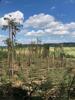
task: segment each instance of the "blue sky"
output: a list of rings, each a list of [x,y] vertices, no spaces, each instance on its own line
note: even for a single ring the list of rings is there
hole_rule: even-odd
[[[25,18],[27,18],[35,14],[44,13],[49,14],[55,16],[55,18],[64,22],[68,22],[75,21],[75,16],[74,18],[75,14],[75,0],[1,0],[2,2],[0,4],[0,16],[2,16],[7,13],[14,11],[19,10],[23,12],[25,16]]]
[[[22,30],[21,33],[23,34],[18,33],[16,38],[18,42],[25,43],[29,43],[31,41],[36,40],[36,37],[38,37],[42,40],[40,41],[47,42],[75,42],[75,32],[74,34],[75,29],[74,31],[75,26],[74,28],[75,22],[75,0],[0,0],[0,17],[2,17],[6,14],[17,11],[17,10],[22,12],[24,15],[25,20],[24,24],[24,28],[25,28],[26,28],[25,24],[30,24],[26,21],[32,21],[29,18],[31,17],[36,19],[37,18],[39,18],[38,16],[43,16],[41,17],[48,15],[53,17],[54,18],[54,22],[58,22],[58,23],[60,22],[65,26],[63,27],[67,26],[71,26],[70,27],[68,35],[66,31],[64,34],[59,34],[55,33],[55,34],[50,33],[52,34],[46,34],[46,33],[43,35],[39,35],[35,33],[40,33],[38,31],[40,30],[41,33],[39,34],[43,33],[41,28],[37,29],[37,28],[38,27],[34,28],[35,24],[34,26],[30,25],[28,28],[27,26],[28,34],[30,34],[32,35],[26,35],[26,33],[25,29]],[[6,38],[7,34],[8,36],[7,32],[5,32],[0,29],[0,37],[3,36],[2,38]],[[36,18],[35,17],[33,17],[35,14],[36,16]],[[61,27],[61,25],[60,23],[58,26],[58,28],[60,24]],[[37,22],[36,25],[37,23],[39,27],[39,25]],[[34,32],[36,35],[33,34]],[[2,42],[1,40],[0,45]],[[33,21],[35,22],[34,19]],[[68,24],[70,25],[65,25]],[[72,26],[73,24],[73,27],[71,27]],[[53,32],[56,30],[52,31]],[[70,33],[72,32],[73,34]],[[28,29],[29,27],[29,31]],[[23,31],[24,33],[22,33]],[[32,33],[29,33],[30,32]]]

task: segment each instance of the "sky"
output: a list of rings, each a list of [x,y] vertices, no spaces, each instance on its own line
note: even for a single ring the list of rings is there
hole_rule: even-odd
[[[23,24],[23,28],[21,28],[20,33],[19,31],[16,35],[16,40],[20,43],[31,43],[31,41],[36,41],[38,37],[42,42],[43,43],[66,42],[75,42],[75,0],[0,0],[0,19],[4,17],[4,16],[9,14],[10,13],[14,12],[16,13],[17,11],[22,13],[24,18]],[[4,45],[4,42],[3,42],[8,36],[8,31],[3,31],[0,27],[0,45]]]

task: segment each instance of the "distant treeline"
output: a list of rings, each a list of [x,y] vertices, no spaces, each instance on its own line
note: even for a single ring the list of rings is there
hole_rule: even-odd
[[[64,43],[66,42],[62,43],[50,43],[38,44],[18,44],[18,43],[14,46],[17,47],[24,47],[22,48],[32,46],[37,46],[42,47],[47,46],[51,47],[60,46],[62,45],[64,47],[75,47],[75,42],[71,43],[73,42]],[[0,46],[0,48],[6,48],[8,46]]]
[[[38,46],[42,47],[47,46],[53,47],[57,46],[61,46],[61,45],[65,47],[74,47],[75,45],[75,43],[47,43],[43,44],[17,44],[16,47],[25,47],[34,46]]]

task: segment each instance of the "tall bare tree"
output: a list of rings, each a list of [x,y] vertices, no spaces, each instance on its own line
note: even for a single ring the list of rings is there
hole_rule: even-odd
[[[8,24],[9,25],[2,27],[9,30],[9,37],[6,42],[8,46],[8,57],[9,67],[9,71],[10,75],[9,73],[10,78],[13,76],[14,72],[13,68],[14,64],[14,40],[16,33],[16,32],[20,30],[21,25],[16,22],[15,21],[8,18],[4,18],[4,20],[7,20]],[[11,16],[10,15],[10,17],[11,17]]]

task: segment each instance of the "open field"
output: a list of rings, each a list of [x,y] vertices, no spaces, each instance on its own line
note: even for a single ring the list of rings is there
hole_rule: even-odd
[[[43,47],[39,47],[36,49],[29,47],[26,47],[22,48],[16,48],[14,54],[15,60],[14,58],[13,72],[14,70],[13,76],[10,80],[10,75],[9,71],[12,69],[9,69],[8,62],[8,50],[5,48],[0,48],[0,76],[1,74],[0,80],[0,84],[10,83],[11,80],[13,86],[24,86],[29,88],[31,85],[31,87],[34,92],[33,91],[32,96],[37,95],[35,96],[40,96],[40,95],[44,97],[44,95],[47,95],[48,91],[49,89],[49,92],[52,88],[56,87],[61,89],[61,84],[68,89],[67,87],[69,87],[73,78],[75,74],[75,47],[51,47],[49,48],[49,52],[46,54]],[[65,94],[66,92],[67,93],[67,90],[63,90]],[[74,81],[72,85],[75,85]],[[67,95],[66,93],[66,96],[63,98],[66,98]],[[65,100],[67,100],[66,99],[62,99]],[[35,89],[36,88],[38,89]],[[39,91],[41,92],[38,92]]]
[[[75,10],[75,0],[0,0],[0,52],[0,100],[75,100]]]

